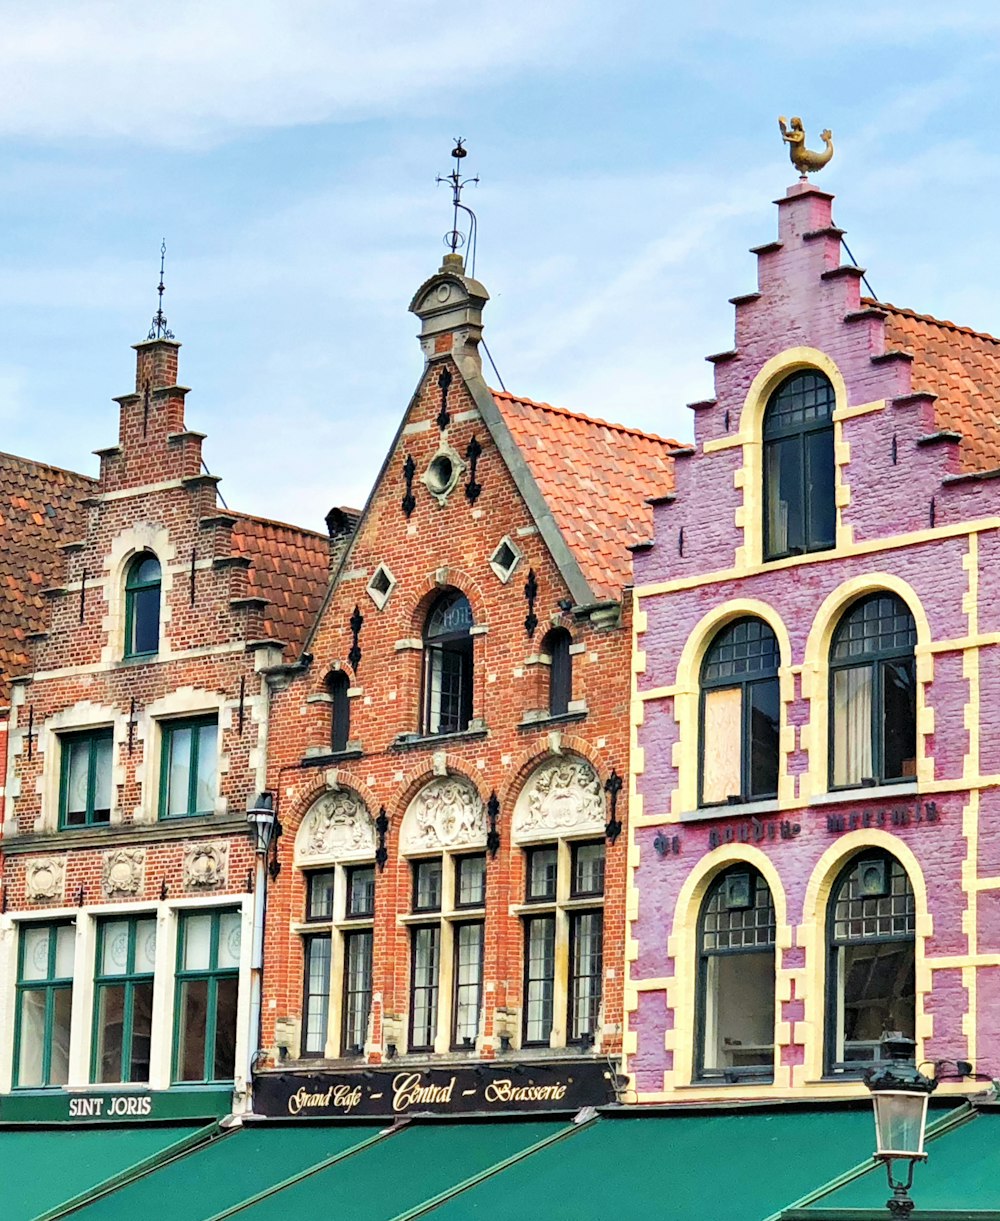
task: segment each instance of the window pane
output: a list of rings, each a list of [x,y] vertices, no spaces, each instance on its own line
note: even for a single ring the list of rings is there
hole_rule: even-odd
[[[467,728],[471,715],[472,648],[471,637],[434,645],[429,648],[429,696],[427,733],[443,734],[460,732]]]
[[[345,938],[345,990],[342,1039],[344,1054],[360,1053],[366,1043],[372,988],[372,933],[367,931],[347,934]]]
[[[120,1082],[124,1080],[122,1069],[122,1054],[126,999],[126,986],[122,984],[101,986],[98,990],[98,999],[96,1008],[97,1070],[97,1080],[103,1083]]]
[[[189,785],[191,768],[192,732],[190,728],[182,727],[172,727],[167,732],[168,756],[166,811],[168,815],[182,815],[189,813]]]
[[[103,737],[94,741],[94,775],[93,820],[97,822],[106,822],[110,820],[110,812],[112,801],[112,765],[113,743],[111,737]]]
[[[575,845],[573,849],[573,873],[571,891],[573,897],[603,894],[605,874],[605,852],[603,843]]]
[[[218,980],[216,998],[216,1022],[213,1079],[219,1081],[231,1080],[234,1076],[238,991],[238,979],[234,977],[225,977]]]
[[[836,531],[834,437],[832,427],[808,434],[805,438],[808,521],[806,525],[806,542],[808,550],[815,550],[834,547]]]
[[[571,917],[571,971],[569,983],[570,1007],[569,1039],[579,1039],[586,1036],[593,1038],[597,1031],[602,988],[603,936],[603,912],[588,912]]]
[[[328,1025],[331,953],[331,940],[329,936],[317,936],[308,938],[305,944],[305,1004],[303,1042],[303,1051],[307,1054],[324,1055]]]
[[[132,600],[132,635],[130,652],[137,654],[157,652],[158,647],[160,586],[156,585],[150,588],[138,589],[129,594]]]
[[[706,653],[702,666],[702,682],[709,685],[733,686],[725,680],[741,678],[758,679],[776,676],[780,662],[780,652],[775,634],[767,624],[755,617],[745,617],[727,625],[715,635]]]
[[[883,1031],[900,1031],[906,1038],[913,1038],[915,1030],[915,986],[914,973],[915,955],[913,941],[900,943],[860,944],[840,947],[837,952],[838,983],[842,1004],[839,1024],[843,1043],[837,1048],[837,1059],[841,1061],[873,1060],[877,1058]]]
[[[105,922],[101,927],[101,941],[100,974],[104,976],[124,975],[128,972],[129,924],[127,920]]]
[[[766,500],[765,511],[765,557],[802,553],[805,543],[803,492],[803,446],[801,437],[790,437],[785,439],[766,442],[764,447]]]
[[[206,1024],[209,983],[207,979],[184,980],[179,983],[177,1000],[178,1028],[177,1081],[200,1081],[205,1079]]]
[[[211,965],[211,947],[212,915],[208,913],[193,915],[187,915],[182,918],[184,944],[182,961],[184,970],[208,970]]]
[[[871,664],[847,669],[834,670],[833,677],[833,782],[835,786],[856,785],[873,775],[872,750],[872,683],[874,671]]]
[[[349,870],[348,875],[348,905],[347,912],[349,916],[358,918],[371,917],[374,912],[375,890],[375,871],[373,867],[362,867]]]
[[[456,903],[461,906],[481,906],[485,901],[485,857],[480,855],[459,858],[457,862],[457,874]]]
[[[778,784],[780,708],[779,682],[775,679],[752,683],[748,688],[750,707],[750,789],[749,796],[754,798],[771,796],[777,794]]]
[[[46,989],[33,989],[21,992],[18,1027],[19,1051],[17,1070],[17,1085],[24,1087],[43,1085],[43,1055],[45,1040]]]
[[[21,975],[22,980],[41,980],[49,978],[49,944],[50,930],[49,926],[34,926],[28,925],[22,931],[23,945]],[[56,930],[51,930],[53,936]]]
[[[219,913],[219,933],[217,963],[217,967],[221,969],[237,969],[240,964],[242,921],[241,913],[233,911]]]
[[[55,965],[55,978],[64,979],[72,979],[74,972],[75,930],[74,925],[62,924],[55,929],[56,944]]]
[[[215,723],[201,725],[196,731],[198,736],[197,769],[195,796],[195,809],[201,813],[212,813],[214,806],[217,786],[216,779],[218,730]]]
[[[155,919],[144,919],[137,922],[136,928],[134,964],[134,971],[138,974],[152,974],[155,969],[156,959],[156,949],[157,927]]]
[[[81,825],[86,822],[88,805],[89,777],[90,739],[67,739],[65,746],[68,757],[65,775],[66,792],[65,807],[65,820],[68,825]]]
[[[753,1067],[772,1067],[775,1005],[775,963],[773,951],[758,953],[710,955],[705,961],[705,1005],[703,1017],[703,1067],[708,1071]]]
[[[550,900],[556,898],[557,850],[554,846],[530,850],[528,857],[527,898],[533,900]]]
[[[334,871],[325,871],[308,875],[307,880],[307,896],[306,919],[311,920],[328,920],[332,918],[333,911],[334,881]]]
[[[437,1023],[437,1006],[439,959],[439,927],[414,929],[413,939],[412,1002],[412,1019],[411,1048],[429,1048],[433,1046]]]
[[[50,1066],[47,1085],[66,1085],[68,1077],[72,991],[72,986],[59,986],[54,989],[50,1050]]]
[[[440,858],[434,860],[422,861],[415,864],[415,884],[414,905],[416,910],[439,910],[441,905],[442,879],[442,862]]]
[[[882,668],[884,706],[882,723],[883,737],[883,779],[892,779],[915,776],[916,772],[915,750],[916,746],[916,715],[915,664],[913,658],[885,663]]]
[[[730,797],[740,797],[742,792],[742,687],[706,690],[703,694],[702,773],[702,803],[709,804],[724,802]]]
[[[483,960],[483,923],[459,925],[455,932],[455,1026],[452,1039],[456,1046],[473,1046],[478,1035],[481,997],[481,987]]]
[[[526,951],[526,994],[524,1039],[526,1043],[548,1043],[551,1035],[553,1016],[555,921],[553,917],[533,918],[527,922]]]
[[[132,1082],[148,1082],[150,1073],[150,1045],[151,1041],[153,986],[152,980],[133,984],[132,999],[132,1033],[131,1054],[128,1079]]]

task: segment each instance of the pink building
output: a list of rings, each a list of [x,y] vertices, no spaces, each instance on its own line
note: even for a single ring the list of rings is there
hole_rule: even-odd
[[[624,1048],[636,1098],[642,1102],[865,1094],[860,1076],[891,1032],[916,1042],[916,1060],[947,1060],[940,1073],[956,1077],[956,1060],[996,1076],[1000,1020],[1000,585],[1000,340],[862,297],[861,269],[841,264],[842,232],[831,219],[832,196],[801,182],[779,200],[779,239],[757,248],[759,290],[737,298],[734,350],[713,355],[717,398],[694,404],[695,446],[676,458],[676,493],[655,505],[655,539],[636,550],[633,758]]]

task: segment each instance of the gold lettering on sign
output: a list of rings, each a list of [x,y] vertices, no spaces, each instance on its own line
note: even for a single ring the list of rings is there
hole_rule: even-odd
[[[393,1080],[393,1109],[397,1114],[404,1111],[415,1105],[451,1103],[456,1079],[453,1075],[447,1085],[423,1085],[420,1073],[399,1073]]]
[[[342,1083],[331,1087],[325,1091],[310,1091],[303,1087],[290,1097],[288,1103],[289,1114],[296,1115],[305,1110],[325,1109],[331,1106],[345,1113],[349,1113],[362,1102],[362,1086]]]
[[[516,1086],[511,1079],[496,1079],[487,1085],[484,1091],[486,1102],[511,1103],[550,1101],[561,1101],[567,1093],[567,1085],[561,1082],[544,1085],[529,1084],[524,1086]]]

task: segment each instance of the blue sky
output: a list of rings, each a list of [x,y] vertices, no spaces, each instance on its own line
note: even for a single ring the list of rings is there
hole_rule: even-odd
[[[998,334],[1000,148],[996,132],[1000,7],[992,3],[773,4],[752,0],[705,0],[699,6],[637,2],[479,0],[473,7],[433,0],[205,0],[148,6],[109,0],[0,0],[0,449],[92,472],[91,450],[115,440],[118,416],[110,397],[133,388],[133,342],[144,337],[155,307],[160,237],[168,241],[166,314],[179,339],[190,426],[209,433],[204,453],[230,505],[320,528],[331,504],[362,504],[422,367],[408,299],[439,264],[451,209],[434,176],[448,171],[453,136],[464,135],[480,185],[467,196],[480,219],[477,273],[491,293],[485,337],[508,390],[684,439],[691,435],[686,404],[712,392],[706,355],[732,345],[731,297],[755,287],[750,247],[774,236],[774,200],[795,178],[776,129],[777,114],[801,114],[814,145],[821,127],[832,127],[838,153],[818,182],[839,195],[834,215],[881,298]]]

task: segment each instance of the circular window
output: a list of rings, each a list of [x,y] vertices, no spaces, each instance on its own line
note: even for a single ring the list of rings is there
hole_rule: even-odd
[[[446,454],[439,454],[431,462],[428,471],[427,480],[430,490],[437,494],[442,494],[449,490],[455,480],[455,469],[452,461]]]

